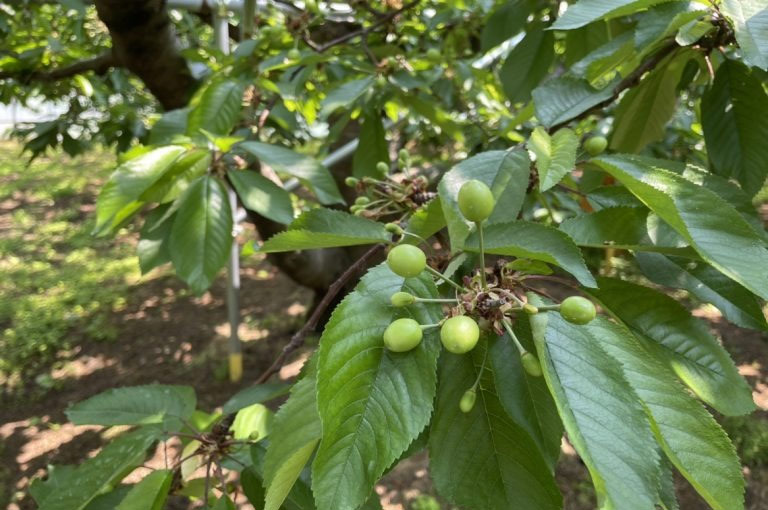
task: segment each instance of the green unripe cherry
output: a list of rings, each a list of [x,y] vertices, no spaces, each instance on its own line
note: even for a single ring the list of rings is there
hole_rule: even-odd
[[[596,156],[604,152],[607,147],[608,143],[606,138],[602,136],[592,136],[586,140],[584,144],[584,148],[590,156]]]
[[[387,263],[390,269],[396,274],[402,277],[407,278],[418,276],[426,267],[426,256],[422,250],[415,246],[407,244],[400,244],[391,249],[387,257]]]
[[[376,168],[376,169],[378,173],[386,175],[389,171],[389,165],[385,162],[382,161],[377,163]]]
[[[415,302],[415,296],[409,293],[405,292],[397,292],[392,295],[390,300],[393,306],[398,307],[402,307],[407,306]]]
[[[475,404],[476,400],[476,391],[473,389],[468,389],[462,396],[459,403],[460,410],[464,413],[469,413],[473,408]]]
[[[386,231],[396,235],[403,235],[404,231],[400,226],[395,223],[388,223],[384,225]]]
[[[362,206],[366,205],[370,203],[370,199],[368,197],[363,196],[359,197],[355,200],[355,205]]]
[[[388,326],[384,333],[383,338],[384,343],[387,349],[394,352],[405,352],[413,349],[421,342],[423,333],[419,323],[412,319],[408,318],[402,318],[394,321]]]
[[[441,59],[441,52],[436,48],[431,48],[427,50],[426,55],[427,59],[432,62],[439,62]]]
[[[360,182],[358,178],[352,177],[347,177],[344,182],[347,186],[351,187],[355,187]]]
[[[440,336],[443,346],[450,352],[457,354],[462,354],[468,352],[474,348],[479,340],[480,332],[479,326],[475,320],[467,316],[457,316],[446,320],[441,327]]]
[[[534,315],[538,313],[538,308],[532,304],[526,303],[523,307],[523,311],[528,314],[530,315]]]
[[[470,180],[463,184],[458,193],[458,206],[463,216],[468,220],[474,222],[482,222],[490,216],[495,206],[495,201],[492,193],[489,187],[481,181],[475,180]]]
[[[293,48],[287,52],[287,58],[290,60],[297,60],[301,58],[301,54],[299,50],[297,48]]]
[[[542,376],[542,371],[541,366],[539,361],[535,355],[529,352],[524,352],[521,357],[521,360],[523,367],[528,374],[534,377],[538,377]]]
[[[596,316],[596,309],[593,303],[589,300],[580,296],[570,296],[563,301],[560,308],[560,315],[567,321],[579,325],[584,325],[592,321]]]

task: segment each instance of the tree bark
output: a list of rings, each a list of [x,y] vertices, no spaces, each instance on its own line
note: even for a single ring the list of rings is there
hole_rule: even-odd
[[[99,17],[105,24],[109,30],[113,44],[113,54],[117,62],[137,75],[166,110],[185,107],[197,86],[197,81],[193,77],[185,59],[180,52],[171,21],[168,15],[165,0],[96,0],[95,4]]]

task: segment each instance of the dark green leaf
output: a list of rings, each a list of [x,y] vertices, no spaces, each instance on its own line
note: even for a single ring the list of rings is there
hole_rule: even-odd
[[[430,472],[438,491],[442,496],[463,507],[487,510],[506,510],[512,508],[523,510],[556,510],[562,507],[561,497],[553,479],[552,470],[529,435],[507,415],[498,395],[500,379],[494,380],[494,370],[487,363],[480,380],[475,407],[468,413],[462,413],[458,404],[465,391],[471,387],[477,378],[487,345],[481,339],[481,344],[469,354],[457,355],[445,352],[440,361],[438,394],[430,436]],[[509,382],[503,375],[502,381]]]
[[[525,36],[508,55],[499,71],[499,75],[504,92],[512,102],[524,102],[530,99],[532,90],[537,86],[546,75],[554,59],[554,36],[553,32],[543,30],[543,25],[534,25],[527,30]]]
[[[148,144],[153,145],[159,145],[171,143],[176,135],[184,135],[186,132],[189,112],[189,108],[181,108],[164,113],[160,119],[153,125],[149,135]]]
[[[281,187],[255,171],[248,170],[229,171],[228,176],[245,208],[253,211],[263,216],[279,223],[287,224],[293,221],[294,215],[290,194]]]
[[[171,221],[164,221],[161,223],[158,221],[164,218],[169,206],[166,204],[157,207],[150,212],[145,221],[140,233],[140,237],[137,247],[137,253],[139,260],[139,264],[142,274],[146,274],[151,270],[157,267],[170,262],[171,258],[168,245],[172,223]]]
[[[730,18],[734,26],[736,39],[744,54],[744,59],[748,64],[768,71],[768,6],[764,0],[723,0],[721,7],[723,14]]]
[[[646,287],[610,278],[599,278],[599,289],[588,291],[600,301],[606,309],[624,323],[639,337],[649,340],[648,345],[653,346],[653,354],[668,366],[703,400],[723,414],[730,415],[742,415],[754,410],[751,389],[742,377],[728,354],[709,332],[705,323],[693,316],[680,304],[670,297]]]
[[[768,175],[768,147],[764,142],[768,137],[768,97],[759,78],[746,65],[734,60],[725,60],[718,69],[712,87],[703,95],[701,106],[701,118],[708,154],[713,164],[713,171],[719,175],[737,180],[751,197],[761,189]]]
[[[229,79],[212,81],[202,92],[190,111],[187,129],[187,134],[194,136],[199,134],[200,128],[216,135],[226,135],[231,132],[239,118],[242,105],[242,101],[245,85]]]
[[[251,386],[240,391],[230,398],[222,407],[222,414],[229,414],[256,403],[264,403],[286,394],[291,387],[285,383],[265,383]]]
[[[327,168],[315,159],[282,147],[258,142],[241,142],[238,147],[254,155],[261,161],[275,170],[295,177],[314,192],[320,202],[324,204],[344,203],[336,184]]]
[[[655,4],[662,3],[670,0],[580,0],[569,7],[563,15],[558,18],[556,22],[552,25],[552,29],[563,30],[568,30],[581,27],[599,19],[620,16],[630,14],[644,9]]]
[[[371,244],[386,242],[390,240],[391,234],[386,231],[383,224],[336,210],[324,208],[316,208],[304,213],[291,224],[286,231],[280,232],[263,243],[259,251],[267,253],[344,246]]]
[[[442,229],[446,226],[446,222],[440,198],[436,197],[427,204],[416,211],[409,220],[406,230],[422,238],[427,239]],[[411,242],[410,237],[405,237],[404,242]],[[416,238],[413,242],[419,242]]]
[[[608,86],[600,90],[593,88],[587,80],[566,76],[551,79],[533,90],[532,95],[534,101],[536,118],[545,126],[549,127],[566,122],[595,106],[611,98],[613,93],[612,87]]]
[[[491,13],[482,29],[481,38],[481,51],[487,51],[507,40],[521,31],[525,25],[526,21],[531,9],[531,2],[528,0],[508,0]]]
[[[313,490],[319,510],[354,510],[367,499],[374,485],[386,468],[402,454],[427,424],[431,415],[436,383],[436,366],[439,346],[434,329],[425,332],[424,339],[413,351],[396,353],[384,349],[382,336],[385,329],[397,316],[410,316],[422,324],[436,323],[443,316],[439,306],[421,304],[404,309],[391,307],[390,297],[394,292],[405,290],[420,297],[437,297],[437,291],[429,275],[405,280],[395,275],[383,264],[370,270],[355,289],[336,309],[327,325],[320,341],[318,364],[318,407],[322,423],[323,437],[313,465]]]
[[[323,101],[319,115],[324,118],[331,114],[337,109],[341,107],[351,108],[352,104],[369,89],[373,84],[374,78],[369,76],[344,83],[330,91]]]
[[[540,260],[552,264],[557,265],[569,272],[578,279],[581,284],[591,288],[596,286],[595,280],[584,263],[580,251],[568,235],[554,228],[540,224],[524,221],[516,221],[508,223],[502,223],[484,227],[484,238],[485,252],[491,254],[511,256]],[[479,243],[476,231],[467,239],[464,249],[475,252],[479,251]]]
[[[353,175],[359,178],[368,177],[372,177],[380,179],[385,176],[376,169],[377,163],[383,162],[389,165],[389,153],[385,130],[380,112],[376,109],[366,110],[363,116],[363,122],[360,131],[358,146],[354,154],[352,166],[353,170]]]
[[[539,189],[543,192],[553,187],[564,177],[574,169],[579,142],[574,132],[567,128],[559,129],[552,137],[542,127],[537,127],[532,133],[527,145],[528,149],[536,155],[536,168],[539,174]]]

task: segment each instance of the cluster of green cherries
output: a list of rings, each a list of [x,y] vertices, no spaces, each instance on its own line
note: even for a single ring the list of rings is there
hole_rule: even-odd
[[[417,347],[422,340],[424,330],[440,326],[440,340],[446,351],[457,354],[464,354],[474,349],[480,338],[480,327],[475,319],[465,314],[459,314],[444,319],[437,324],[423,325],[410,318],[395,319],[386,329],[383,336],[384,346],[392,352],[407,352]],[[458,193],[458,208],[466,219],[475,223],[479,233],[480,247],[481,276],[483,288],[486,288],[484,254],[482,235],[482,224],[492,213],[495,203],[491,190],[481,181],[471,180],[463,184]],[[449,280],[428,265],[425,253],[419,247],[409,244],[398,244],[389,251],[386,263],[394,273],[405,278],[414,278],[426,270],[439,279],[454,286],[463,293],[468,290]],[[539,307],[520,301],[518,310],[531,314],[546,310],[557,310],[565,320],[580,325],[588,324],[596,315],[596,309],[591,301],[580,296],[570,296],[557,305]],[[509,321],[505,319],[502,324],[519,351],[523,368],[532,376],[542,376],[542,371],[538,358],[524,348],[515,335]],[[391,297],[392,306],[402,307],[417,303],[457,303],[456,299],[421,298],[406,292],[396,292]],[[473,408],[480,379],[479,375],[474,385],[464,394],[460,402],[460,409],[467,414]]]

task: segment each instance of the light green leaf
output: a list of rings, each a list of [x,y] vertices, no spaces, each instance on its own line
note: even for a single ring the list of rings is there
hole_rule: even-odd
[[[96,212],[96,225],[94,229],[94,234],[103,235],[110,233],[136,212],[143,204],[139,201],[142,194],[154,184],[172,165],[180,155],[186,152],[186,148],[178,146],[168,146],[152,150],[127,161],[119,166],[111,176],[102,189],[97,201]]]
[[[293,221],[294,214],[290,194],[285,190],[267,178],[252,170],[244,170],[240,171],[229,171],[228,176],[245,208],[253,211],[263,216],[279,223],[287,224]]]
[[[446,223],[441,201],[439,196],[433,199],[427,204],[416,211],[408,220],[407,231],[422,238],[427,239],[445,227]],[[403,242],[412,242],[417,243],[419,240],[410,236],[406,236]]]
[[[278,510],[286,498],[314,451],[322,436],[320,417],[317,411],[316,386],[316,376],[313,370],[305,375],[291,390],[291,396],[280,408],[275,416],[273,431],[264,461],[264,481],[267,488],[265,510]]]
[[[250,386],[238,392],[227,401],[222,407],[222,413],[229,414],[237,411],[252,404],[267,402],[283,395],[289,391],[290,387],[287,383],[265,383]]]
[[[351,105],[373,85],[375,78],[371,76],[349,81],[340,85],[329,92],[322,102],[319,115],[322,119],[333,113],[337,108],[344,107],[351,108]]]
[[[762,269],[768,266],[768,250],[752,228],[734,208],[713,192],[659,166],[662,162],[634,156],[616,156],[600,156],[592,161],[620,181],[662,219],[680,234],[703,258],[717,269],[764,299],[768,299],[768,273]]]
[[[195,410],[196,400],[194,390],[187,386],[163,385],[145,385],[139,386],[117,388],[105,391],[69,407],[66,412],[68,418],[74,425],[101,425],[105,426],[126,425],[164,424],[172,430],[181,430],[183,420],[188,419]]]
[[[512,508],[523,510],[559,510],[562,502],[550,467],[529,435],[507,415],[498,395],[500,388],[494,380],[494,370],[487,363],[480,380],[475,407],[468,413],[463,413],[458,406],[465,391],[471,387],[477,378],[487,346],[482,339],[481,344],[469,354],[457,355],[445,352],[440,360],[438,393],[430,435],[430,473],[440,495],[463,507],[485,510],[506,510]]]
[[[163,510],[173,477],[172,470],[162,469],[164,470],[156,470],[147,475],[144,479],[132,487],[125,497],[116,508],[115,510]]]
[[[381,113],[376,109],[367,109],[363,115],[362,127],[360,128],[359,143],[353,157],[352,167],[354,176],[359,178],[368,177],[372,177],[380,179],[386,176],[378,171],[376,167],[379,162],[390,164],[388,144],[386,138],[386,132],[383,125]]]
[[[768,175],[768,147],[764,142],[768,137],[768,96],[760,80],[746,65],[734,60],[725,60],[718,69],[711,88],[704,94],[701,104],[701,118],[708,155],[712,162],[714,172],[724,177],[737,180],[751,197],[761,189]]]
[[[211,81],[200,94],[197,103],[193,105],[188,117],[187,134],[191,136],[199,135],[201,128],[216,135],[228,135],[234,127],[240,115],[245,85],[234,80],[227,79]]]
[[[148,141],[149,145],[159,145],[172,143],[174,138],[178,135],[185,135],[188,121],[189,110],[187,107],[165,112],[162,116],[151,128]]]
[[[652,230],[653,222],[649,221],[649,211],[643,207],[608,207],[593,213],[583,214],[569,219],[560,224],[559,228],[571,237],[576,244],[580,246],[601,248],[612,247],[619,249],[668,253],[673,254],[696,257],[696,253],[691,249],[685,247],[685,242],[677,236],[662,236]]]
[[[692,315],[680,304],[672,298],[647,287],[609,278],[600,278],[598,282],[600,286],[598,290],[590,289],[589,293],[599,300],[608,311],[624,323],[639,337],[648,340],[654,355],[672,369],[683,382],[691,388],[698,397],[725,415],[743,415],[755,409],[750,387],[739,373],[729,355],[709,332],[706,324]]]
[[[324,208],[316,208],[304,213],[288,226],[288,230],[278,233],[263,243],[260,252],[268,253],[332,247],[371,244],[389,242],[391,234],[386,231],[383,224],[364,218],[355,216],[341,211]]]
[[[470,230],[470,223],[463,218],[458,207],[457,199],[459,190],[464,183],[473,179],[483,182],[489,186],[496,201],[495,208],[486,225],[507,221],[512,217],[516,217],[522,206],[526,191],[530,172],[530,162],[526,151],[521,149],[510,151],[490,151],[478,154],[458,164],[445,174],[439,184],[438,190],[451,241],[451,248],[454,253],[461,248]]]
[[[520,354],[506,333],[504,336],[489,339],[489,361],[492,367],[496,392],[501,403],[508,416],[531,436],[549,467],[553,471],[561,452],[561,443],[563,432],[563,426],[553,399],[543,378],[531,376],[524,371],[520,359]],[[523,345],[529,352],[535,352],[528,321],[516,321],[514,328],[516,334]]]
[[[589,333],[608,353],[622,364],[627,378],[643,402],[657,440],[668,457],[681,473],[715,510],[738,510],[744,508],[744,483],[739,460],[726,434],[703,406],[692,397],[679,383],[671,370],[648,352],[637,338],[626,328],[600,317],[587,326]]]
[[[146,202],[166,203],[174,200],[182,194],[191,181],[202,175],[209,169],[212,156],[211,151],[200,149],[192,149],[181,155],[163,176],[141,195],[140,200]]]
[[[581,27],[599,19],[621,16],[634,13],[656,4],[670,1],[668,0],[580,0],[569,7],[563,15],[558,18],[556,22],[552,25],[552,29],[561,30],[569,30]]]
[[[137,247],[137,253],[139,260],[139,264],[142,274],[146,274],[154,268],[170,262],[170,253],[168,247],[168,240],[170,233],[172,222],[168,221],[158,224],[159,220],[163,218],[170,205],[165,204],[157,207],[150,212],[145,221],[140,233],[140,237]]]
[[[540,260],[552,264],[557,265],[569,272],[578,279],[581,284],[588,287],[596,287],[596,282],[586,266],[579,250],[567,234],[554,228],[540,224],[524,221],[507,222],[484,227],[484,238],[485,252],[491,254],[511,256]],[[479,251],[478,233],[474,232],[467,240],[464,249],[475,252]]]
[[[649,254],[641,253],[635,255],[639,267],[648,278],[655,283],[669,287],[685,289],[701,301],[716,306],[728,320],[742,327],[763,330],[768,328],[760,301],[751,293],[735,282],[705,263],[669,257],[659,254]]]
[[[616,151],[633,153],[641,151],[647,144],[663,138],[666,125],[674,114],[677,97],[677,86],[686,63],[692,56],[692,50],[678,53],[671,56],[643,78],[639,85],[629,90],[623,97],[616,110],[613,130],[610,142],[611,148]]]
[[[137,467],[141,465],[146,457],[146,450],[156,441],[160,434],[159,428],[144,427],[119,436],[107,445],[94,457],[87,460],[74,469],[69,469],[62,473],[62,477],[54,482],[57,488],[49,491],[39,504],[39,510],[83,510],[95,498],[118,482]]]
[[[248,141],[240,143],[236,146],[250,153],[275,170],[297,178],[314,193],[322,204],[345,203],[336,184],[327,168],[315,159],[278,146],[257,142]]]
[[[526,36],[509,52],[504,63],[499,71],[499,75],[505,95],[514,103],[525,102],[531,98],[531,92],[541,81],[546,75],[554,59],[555,54],[554,47],[554,33],[544,30],[542,24],[535,24],[526,30]]]
[[[195,294],[201,294],[211,285],[218,272],[225,264],[232,248],[232,227],[233,223],[230,204],[224,186],[214,176],[205,176],[192,183],[181,199],[181,204],[174,220],[170,238],[171,258],[177,275],[185,281]]]
[[[536,155],[536,165],[539,175],[539,189],[543,192],[553,187],[566,175],[574,169],[579,142],[578,138],[572,130],[565,128],[558,130],[552,137],[541,127],[537,127],[532,133],[527,145],[528,149]]]
[[[606,85],[622,71],[622,65],[633,59],[636,55],[631,31],[627,31],[608,41],[591,52],[571,66],[569,74],[587,79],[592,86],[599,88]]]
[[[423,324],[435,323],[443,317],[441,308],[432,304],[398,308],[392,307],[389,300],[394,292],[404,290],[421,297],[437,297],[437,291],[429,275],[405,280],[395,275],[383,264],[368,271],[356,288],[335,310],[320,340],[318,364],[318,407],[322,423],[323,437],[313,465],[312,480],[315,498],[319,510],[354,510],[367,499],[374,485],[382,474],[406,449],[429,422],[436,388],[436,364],[440,346],[435,329],[425,331],[424,339],[413,351],[396,353],[384,349],[382,336],[387,326],[397,317],[409,316]]]
[[[561,124],[570,120],[588,110],[611,98],[613,93],[613,89],[610,85],[600,90],[593,88],[587,80],[566,76],[551,79],[538,87],[532,92],[535,108],[536,117],[546,128]]]
[[[721,4],[721,10],[733,23],[737,42],[744,53],[744,58],[747,63],[768,71],[768,2],[764,0],[723,0]]]
[[[653,509],[657,499],[660,471],[659,462],[649,424],[639,400],[627,382],[617,361],[610,357],[588,333],[584,327],[568,323],[557,313],[544,312],[530,317],[534,340],[546,381],[554,398],[571,442],[590,472],[597,494],[600,509],[643,510]],[[531,302],[536,306],[544,304],[536,295],[528,295]]]
[[[260,440],[268,436],[272,425],[272,413],[267,407],[262,404],[256,403],[243,408],[238,411],[232,424],[231,429],[235,439],[245,440],[250,438]]]

